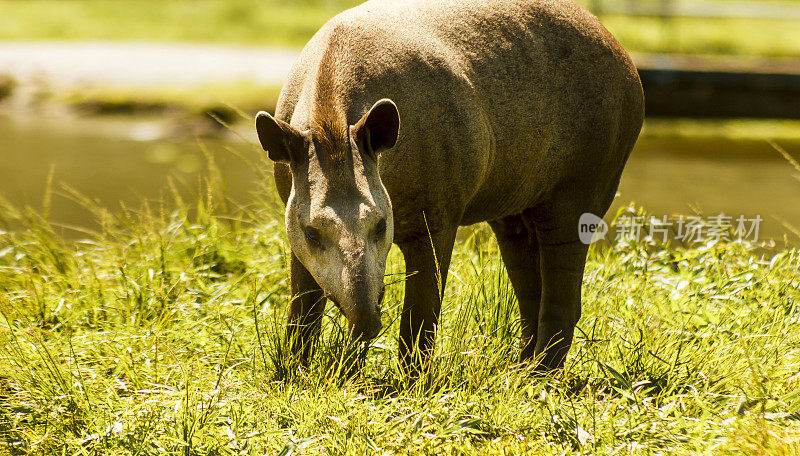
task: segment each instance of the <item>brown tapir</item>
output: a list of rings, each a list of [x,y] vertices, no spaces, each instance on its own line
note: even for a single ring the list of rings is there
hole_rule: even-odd
[[[379,333],[386,258],[392,241],[403,251],[408,276],[400,327],[399,350],[403,365],[415,370],[427,357],[434,340],[449,263],[458,227],[487,220],[494,232],[521,310],[522,360],[537,359],[543,369],[562,366],[580,316],[582,279],[588,246],[579,239],[578,220],[582,213],[604,214],[612,201],[625,163],[643,122],[643,93],[636,69],[625,51],[595,17],[569,0],[372,0],[340,14],[323,26],[303,49],[280,96],[275,116],[260,111],[255,121],[260,142],[273,161],[276,186],[286,206],[285,220],[291,251],[291,300],[287,332],[295,351],[305,359],[317,335],[326,298],[331,298],[348,319],[352,337],[369,340]]]

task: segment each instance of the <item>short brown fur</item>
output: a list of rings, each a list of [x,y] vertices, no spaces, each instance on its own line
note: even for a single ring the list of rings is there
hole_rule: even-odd
[[[595,17],[569,0],[372,0],[332,18],[305,46],[281,94],[275,116],[300,132],[311,130],[312,143],[324,150],[309,154],[310,163],[275,163],[275,179],[279,194],[287,205],[287,230],[292,248],[292,292],[296,296],[290,310],[288,335],[299,340],[306,356],[319,326],[325,294],[357,304],[341,304],[355,334],[372,337],[380,326],[375,308],[380,296],[374,285],[356,290],[366,278],[377,281],[385,266],[386,244],[372,247],[377,219],[386,218],[386,235],[401,248],[409,275],[400,325],[399,352],[403,365],[415,372],[425,363],[434,341],[456,228],[486,220],[493,229],[521,310],[521,357],[549,370],[563,365],[580,314],[582,277],[588,246],[578,240],[578,218],[586,211],[603,216],[614,197],[622,170],[639,133],[643,117],[643,95],[636,69],[625,51]],[[399,123],[392,106],[402,120],[398,138],[376,159],[354,140],[353,126],[374,113],[376,100],[391,99],[375,117],[395,129]],[[314,252],[301,230],[322,220],[320,232],[329,248]],[[349,160],[335,160],[353,178],[339,181],[324,163],[329,155]],[[365,271],[357,282],[337,279],[356,276],[354,270]],[[262,145],[276,143],[262,136]]]
[[[311,129],[313,137],[317,140],[322,152],[334,163],[342,164],[346,156],[345,151],[350,149],[347,120],[341,106],[336,106],[336,84],[335,69],[342,64],[346,40],[334,43],[328,48],[322,57],[318,69],[318,74],[314,86],[315,92],[314,96],[313,111],[311,115]]]

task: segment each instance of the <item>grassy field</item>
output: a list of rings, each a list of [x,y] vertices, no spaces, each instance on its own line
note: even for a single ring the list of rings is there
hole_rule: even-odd
[[[335,14],[360,2],[352,0],[309,0],[291,1],[269,0],[173,0],[167,1],[145,0],[24,0],[0,0],[0,40],[113,40],[180,41],[301,47],[324,22]],[[666,52],[785,56],[800,56],[800,25],[797,21],[729,19],[701,19],[683,18],[668,20],[611,15],[602,17],[604,23],[631,52]]]
[[[311,367],[301,368],[289,358],[281,337],[288,299],[287,243],[271,188],[262,190],[264,202],[243,208],[225,199],[223,179],[211,162],[202,201],[181,201],[178,189],[171,204],[152,203],[143,210],[113,214],[77,193],[62,189],[104,227],[99,233],[85,233],[82,241],[68,241],[45,218],[53,199],[46,197],[39,212],[0,201],[0,455],[179,454],[183,455],[294,454],[544,454],[707,454],[792,455],[800,450],[800,251],[738,243],[714,243],[686,248],[624,241],[591,251],[584,283],[584,312],[566,369],[543,378],[516,364],[518,326],[516,304],[494,242],[484,226],[473,228],[454,253],[435,357],[428,376],[409,385],[398,372],[396,336],[404,267],[398,251],[390,254],[384,313],[386,331],[370,346],[359,373],[346,376],[340,361],[345,352],[342,316],[329,305],[320,347]],[[299,46],[331,15],[352,3],[348,1],[308,2],[75,0],[0,0],[0,39],[77,39],[168,40]],[[609,16],[604,21],[632,51],[716,52],[763,55],[800,54],[800,34],[792,23],[680,20],[668,34],[654,21]],[[249,111],[250,89],[215,87],[205,100],[180,89],[164,88],[152,95],[152,103],[184,104],[191,97],[190,111],[215,110],[221,99]],[[142,95],[104,92],[67,95],[71,104],[110,113]],[[796,132],[796,124],[752,125],[769,138],[782,130]],[[657,135],[691,127],[662,123],[650,128]],[[264,88],[263,98],[274,97],[275,88]],[[714,130],[731,135],[728,124]]]
[[[396,335],[404,269],[398,251],[390,252],[384,315],[386,329],[370,347],[359,372],[348,376],[342,368],[344,320],[331,305],[324,323],[325,333],[311,367],[301,368],[289,358],[281,337],[288,293],[287,246],[279,212],[264,189],[264,203],[241,209],[224,199],[224,184],[212,164],[201,202],[181,201],[176,190],[177,207],[194,207],[169,213],[157,202],[142,210],[112,214],[76,193],[62,190],[100,221],[103,229],[78,242],[66,242],[37,212],[0,203],[0,414],[0,454],[154,454],[196,455],[533,454],[715,454],[788,455],[800,452],[800,252],[738,243],[713,243],[685,248],[624,241],[591,251],[584,282],[584,313],[565,369],[543,378],[516,364],[518,324],[515,300],[494,243],[485,227],[475,227],[456,248],[447,288],[436,353],[429,374],[413,385],[405,382],[396,365]],[[43,212],[53,204],[48,196]],[[24,227],[10,234],[11,225]]]
[[[109,40],[175,41],[237,43],[253,45],[302,46],[320,26],[335,14],[360,2],[352,0],[322,0],[292,1],[270,0],[255,1],[249,0],[116,0],[112,2],[104,0],[79,0],[71,1],[49,0],[0,0],[0,39]]]

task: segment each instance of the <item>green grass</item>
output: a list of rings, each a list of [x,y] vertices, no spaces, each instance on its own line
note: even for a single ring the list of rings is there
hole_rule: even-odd
[[[601,21],[629,52],[640,53],[710,54],[773,57],[800,57],[800,21],[732,18],[728,19],[674,18],[667,20],[655,18],[609,15],[601,17]]]
[[[646,119],[642,135],[652,137],[710,138],[733,140],[771,140],[800,141],[800,120],[792,119],[755,119],[751,118],[719,119],[665,118],[653,117]]]
[[[294,454],[546,454],[759,454],[790,455],[800,448],[800,251],[764,249],[744,243],[715,243],[687,248],[620,242],[591,251],[584,281],[584,312],[565,369],[543,378],[516,364],[518,325],[516,304],[496,246],[486,228],[478,225],[455,249],[434,360],[428,375],[409,386],[398,372],[396,333],[403,283],[392,279],[405,272],[398,250],[390,252],[384,315],[386,329],[372,345],[357,374],[343,375],[343,319],[330,305],[319,350],[311,365],[303,370],[289,358],[281,337],[289,293],[287,273],[288,246],[271,190],[263,189],[263,203],[239,209],[224,197],[222,178],[211,163],[200,201],[186,202],[174,191],[175,201],[113,214],[71,190],[60,191],[86,207],[103,228],[79,241],[67,241],[37,211],[0,204],[0,425],[0,454],[179,454],[183,455]],[[42,213],[54,203],[48,195]]]
[[[97,40],[177,41],[289,46],[302,46],[320,26],[337,13],[360,2],[350,0],[318,0],[296,1],[264,0],[171,0],[167,1],[149,0],[73,0],[69,1],[51,0],[1,0],[0,5],[0,39]]]
[[[116,0],[112,2],[105,0],[0,0],[0,40],[104,40],[179,41],[301,47],[320,26],[335,14],[360,2],[353,0],[309,0],[303,1],[253,0]],[[800,24],[796,21],[752,19],[705,19],[679,18],[666,21],[655,18],[610,15],[602,17],[604,23],[631,52],[656,52],[777,56],[800,56]]]
[[[102,115],[109,114],[131,114],[165,111],[203,119],[210,112],[228,121],[238,117],[238,113],[246,113],[248,122],[258,110],[274,111],[281,88],[245,80],[184,86],[159,86],[144,88],[127,88],[98,86],[54,94],[54,100],[82,114]]]

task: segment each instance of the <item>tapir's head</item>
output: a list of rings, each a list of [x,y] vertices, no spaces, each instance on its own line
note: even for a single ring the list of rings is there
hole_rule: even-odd
[[[383,295],[386,259],[393,239],[393,214],[388,194],[379,176],[377,158],[382,150],[394,146],[399,133],[399,116],[395,103],[385,98],[379,101],[353,125],[329,113],[312,120],[310,129],[302,131],[263,112],[257,113],[256,124],[259,140],[272,161],[289,163],[292,174],[292,189],[287,202],[285,222],[292,251],[330,298],[337,304],[348,320],[352,337],[368,341],[378,335],[381,326],[379,306]]]

